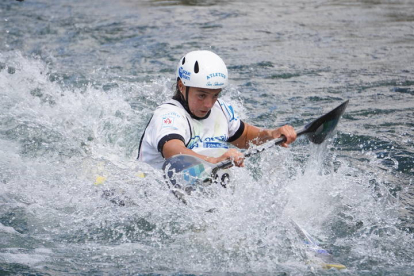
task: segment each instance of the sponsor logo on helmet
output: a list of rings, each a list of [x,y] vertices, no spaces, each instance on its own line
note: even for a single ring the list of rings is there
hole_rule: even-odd
[[[207,75],[207,80],[211,79],[212,78],[219,77],[223,77],[221,78],[226,79],[226,75],[222,73],[218,72],[216,73],[214,73]]]
[[[210,87],[221,87],[225,85],[223,82],[218,82],[210,83],[212,82],[207,82],[206,85]]]
[[[180,67],[179,70],[178,74],[179,74],[180,79],[190,80],[190,78],[191,72],[187,71],[182,67]]]

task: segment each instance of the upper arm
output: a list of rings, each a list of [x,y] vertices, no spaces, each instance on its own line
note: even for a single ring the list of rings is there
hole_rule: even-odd
[[[167,106],[167,108],[160,109],[155,112],[154,116],[150,125],[149,132],[151,139],[151,143],[152,147],[162,154],[164,158],[165,157],[164,153],[165,147],[170,141],[176,141],[173,143],[179,143],[177,144],[185,148],[185,141],[189,141],[187,140],[190,139],[190,132],[188,123],[186,117],[173,107]]]
[[[261,129],[252,125],[245,123],[244,124],[244,130],[242,134],[239,138],[232,142],[230,143],[237,147],[246,149],[250,146],[250,142],[257,145],[269,140],[271,138],[269,135],[268,130],[264,129]]]
[[[195,156],[204,160],[208,162],[212,162],[213,163],[217,162],[217,158],[210,157],[205,155],[199,154],[190,149],[187,148],[184,143],[180,140],[175,139],[169,141],[164,144],[162,152],[163,155],[166,159],[179,154],[183,154]]]
[[[229,142],[233,145],[239,148],[248,148],[249,144],[248,139],[249,128],[252,126],[244,122],[244,128],[242,133],[236,140]]]
[[[166,158],[166,159],[178,154],[186,154],[189,149],[187,148],[183,142],[183,141],[177,139],[173,139],[164,143],[163,147],[161,152],[164,158]]]

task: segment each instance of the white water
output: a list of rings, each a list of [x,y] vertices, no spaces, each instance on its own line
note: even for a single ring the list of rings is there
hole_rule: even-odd
[[[412,236],[397,227],[401,205],[384,184],[387,175],[381,171],[371,172],[360,166],[365,163],[368,168],[378,163],[376,156],[368,152],[362,154],[366,160],[356,167],[352,159],[339,153],[331,146],[333,139],[320,146],[312,146],[302,139],[289,149],[273,148],[247,161],[247,169],[234,168],[233,188],[210,187],[209,195],[194,195],[187,206],[175,199],[164,184],[160,173],[135,160],[140,136],[153,108],[171,95],[169,79],[159,79],[146,83],[123,83],[107,91],[95,87],[92,82],[76,88],[51,80],[53,73],[44,62],[35,58],[27,58],[16,52],[0,53],[0,62],[5,65],[0,74],[1,119],[0,160],[1,243],[0,260],[4,263],[25,265],[39,273],[115,273],[212,273],[274,274],[285,272],[295,275],[311,273],[336,273],[332,271],[321,271],[316,265],[306,264],[306,252],[289,221],[291,217],[310,232],[323,240],[328,248],[333,249],[337,259],[349,267],[347,274],[386,267],[408,267],[413,251]],[[246,118],[235,87],[231,87],[224,97],[239,108]],[[103,190],[114,189],[115,194],[112,198],[124,200],[126,206],[118,206],[102,196]],[[99,186],[93,185],[97,176],[106,176],[106,182]],[[146,178],[137,177],[138,172],[148,173]],[[216,212],[205,212],[214,207]]]

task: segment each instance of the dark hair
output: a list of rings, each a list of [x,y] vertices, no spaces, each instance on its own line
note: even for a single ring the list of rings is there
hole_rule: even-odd
[[[177,76],[177,81],[175,85],[175,92],[173,96],[173,100],[174,99],[181,102],[181,101],[185,101],[185,100],[182,94],[179,89],[178,85],[178,81],[181,79],[178,77]]]

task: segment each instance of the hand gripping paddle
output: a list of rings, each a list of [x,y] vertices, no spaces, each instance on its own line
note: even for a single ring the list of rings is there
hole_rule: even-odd
[[[218,170],[231,167],[233,165],[231,160],[225,160],[216,164],[210,163],[191,155],[186,155],[176,155],[170,158],[166,159],[162,167],[166,181],[170,188],[173,187],[186,190],[189,193],[196,185],[200,185],[204,186],[209,185],[216,180]],[[333,132],[336,127],[341,116],[344,112],[349,101],[349,99],[329,112],[313,121],[297,132],[297,137],[304,135],[307,137],[309,141],[316,144],[320,144],[325,141],[326,137]],[[268,142],[258,147],[250,149],[245,152],[244,157],[248,157],[263,151],[274,146],[279,145],[286,141],[285,136]]]

